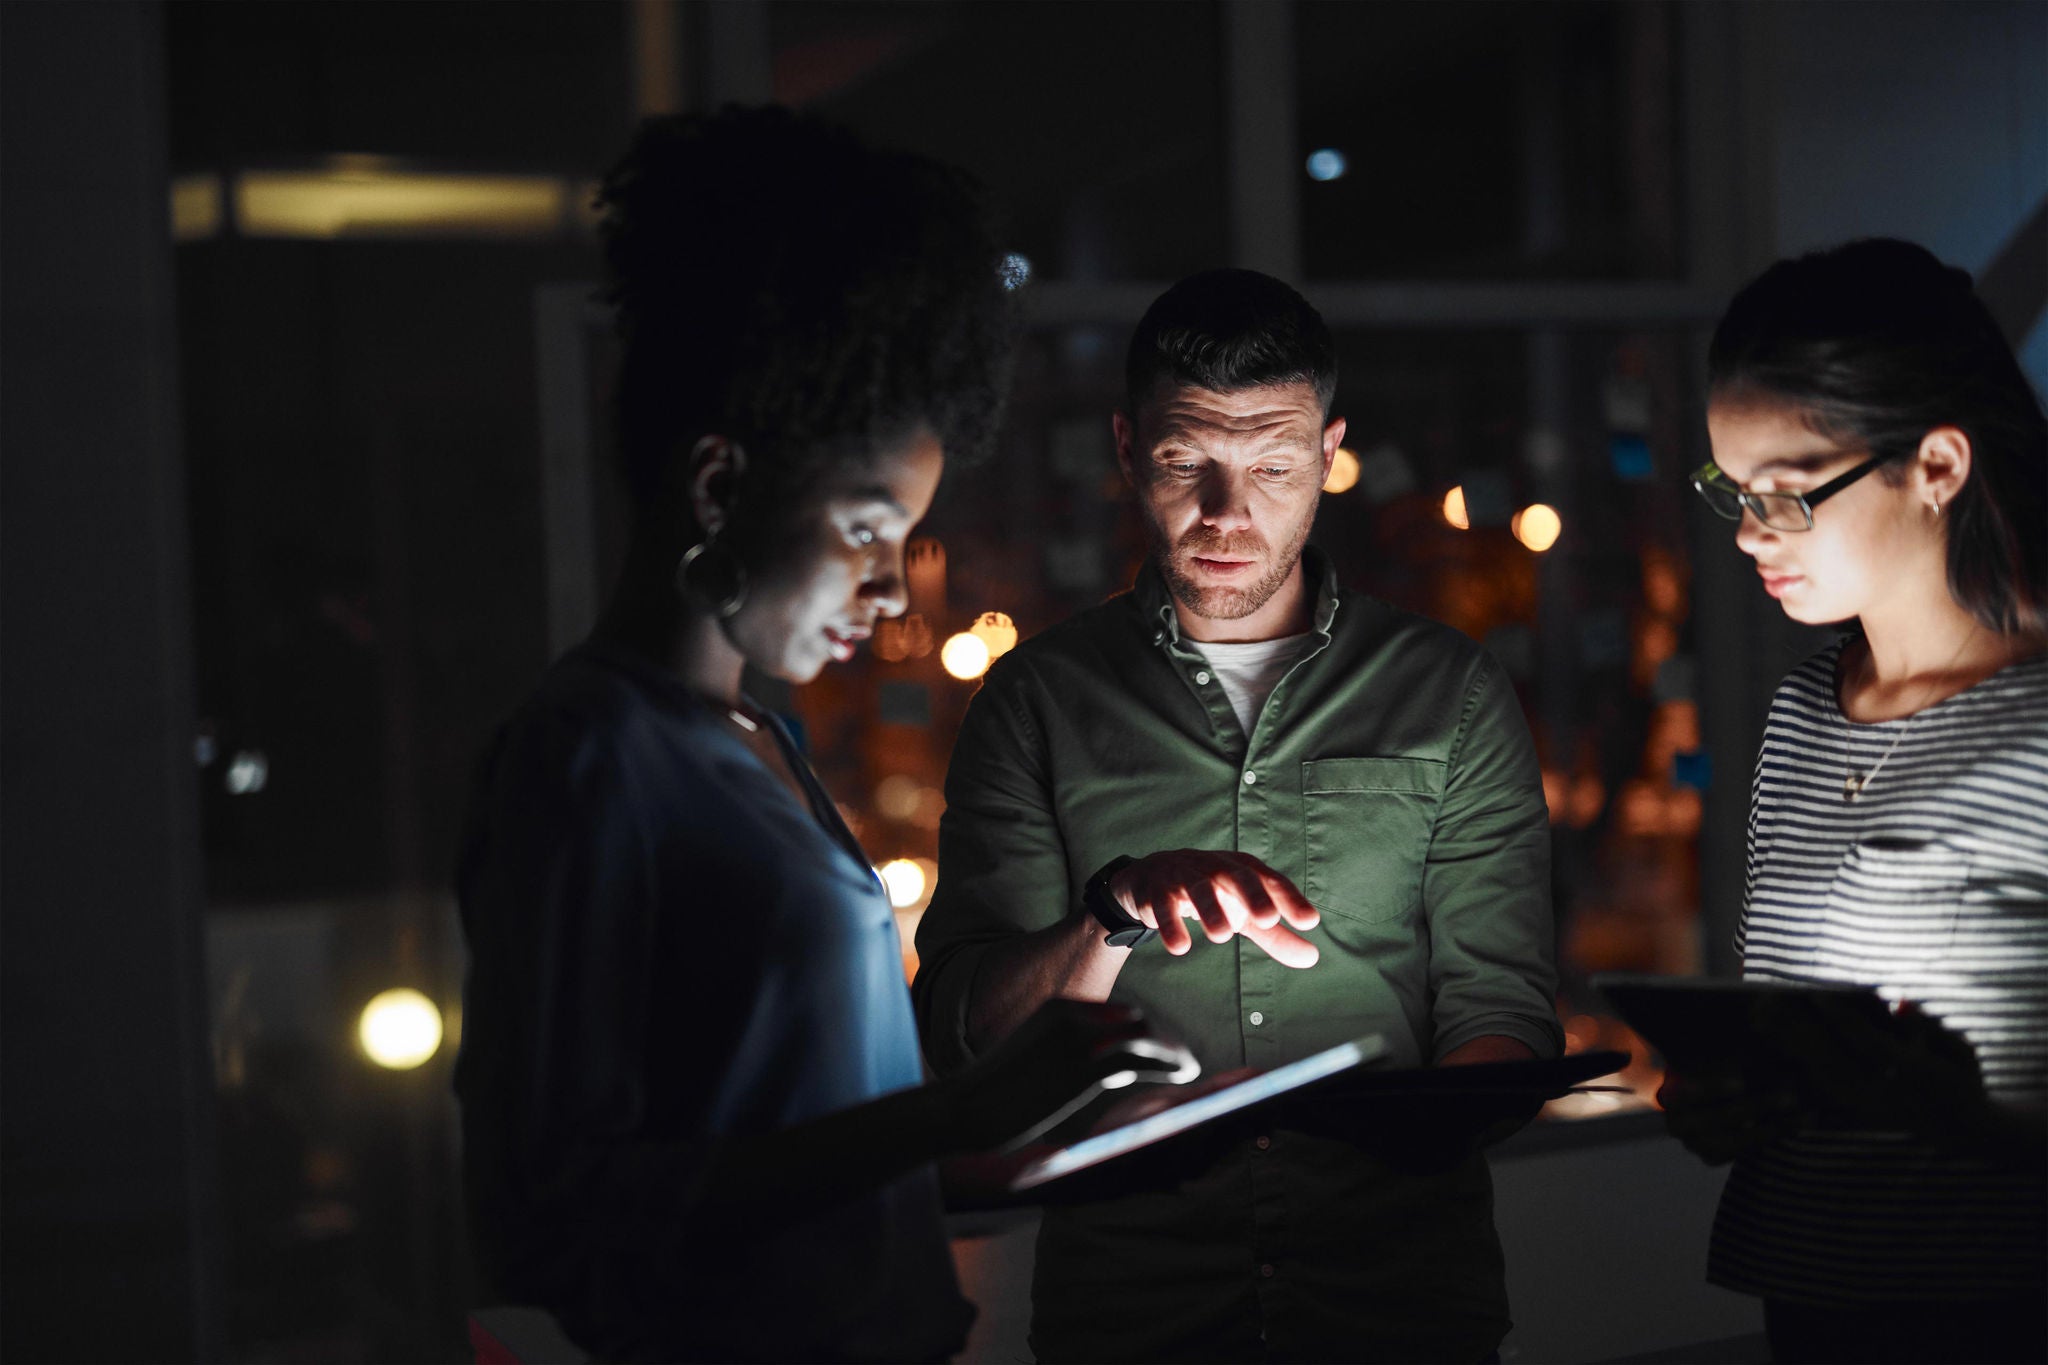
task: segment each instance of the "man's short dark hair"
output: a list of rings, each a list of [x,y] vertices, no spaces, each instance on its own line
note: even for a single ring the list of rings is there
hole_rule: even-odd
[[[1190,275],[1167,290],[1147,310],[1131,340],[1126,367],[1127,401],[1131,414],[1165,382],[1225,393],[1296,382],[1312,385],[1327,416],[1337,383],[1336,353],[1330,333],[1318,312],[1296,291],[1276,278],[1249,269],[1221,268]]]

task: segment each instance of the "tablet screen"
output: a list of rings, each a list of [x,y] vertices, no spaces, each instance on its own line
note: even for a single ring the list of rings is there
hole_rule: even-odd
[[[1265,1072],[1069,1146],[1031,1163],[1010,1182],[1013,1191],[1031,1188],[1125,1154],[1281,1094],[1376,1059],[1386,1051],[1380,1035],[1369,1035]]]

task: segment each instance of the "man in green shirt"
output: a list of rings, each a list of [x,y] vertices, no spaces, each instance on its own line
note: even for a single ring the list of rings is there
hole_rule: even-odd
[[[929,1059],[942,1072],[964,1066],[1054,996],[1128,1001],[1189,1045],[1208,1071],[1279,1065],[1363,1034],[1381,1034],[1396,1067],[1557,1056],[1547,819],[1538,765],[1510,683],[1493,660],[1456,631],[1340,590],[1323,557],[1303,547],[1345,422],[1331,416],[1335,350],[1319,315],[1282,282],[1231,269],[1184,279],[1152,305],[1130,345],[1127,408],[1113,419],[1119,458],[1147,522],[1153,554],[1134,589],[1033,638],[996,663],[969,711],[949,771],[937,891],[919,929],[915,995]],[[1421,1164],[1314,1117],[1249,1123],[1203,1166],[1100,1201],[1047,1208],[1037,1247],[1032,1345],[1040,1361],[1232,1360],[1485,1361],[1509,1327],[1488,1172],[1474,1136]],[[1128,918],[1157,932],[1130,946],[1103,927]]]

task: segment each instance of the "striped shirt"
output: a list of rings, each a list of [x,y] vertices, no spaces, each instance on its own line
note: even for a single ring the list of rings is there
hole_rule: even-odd
[[[1746,906],[1737,937],[1747,979],[1875,985],[1888,1001],[1912,1000],[1972,1043],[1991,1097],[2005,1104],[2037,1106],[2048,1092],[2048,655],[2021,661],[1906,720],[1852,725],[1839,708],[1834,681],[1842,641],[1796,668],[1775,695],[1754,780],[1749,823]],[[2048,1271],[2043,1173],[1945,1153],[1904,1133],[1832,1130],[1798,1132],[1736,1163],[1725,1189],[1713,1234],[1708,1278],[1730,1289],[1793,1302],[1846,1306],[1883,1300],[1973,1300],[2039,1293]],[[1852,804],[1842,795],[1851,757],[1870,783]]]

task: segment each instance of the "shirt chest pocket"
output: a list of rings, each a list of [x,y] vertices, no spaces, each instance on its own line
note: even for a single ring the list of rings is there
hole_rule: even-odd
[[[1403,756],[1311,759],[1303,764],[1306,895],[1324,913],[1369,923],[1395,920],[1419,902],[1422,873],[1447,768],[1441,760]]]
[[[1847,980],[1897,982],[1903,977],[1916,978],[1933,967],[1954,946],[1971,870],[1968,853],[1943,840],[1879,835],[1851,843],[1835,873],[1824,904],[1821,950],[1845,967]]]

